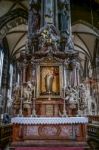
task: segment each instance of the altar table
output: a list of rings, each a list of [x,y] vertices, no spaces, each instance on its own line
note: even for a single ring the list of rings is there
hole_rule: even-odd
[[[87,117],[14,117],[16,118],[12,118],[13,130],[13,144],[32,145],[42,145],[40,146],[49,145],[68,145],[69,147],[69,144],[75,146],[79,146],[79,145],[83,147],[86,145],[86,136],[87,130],[86,132],[87,127],[88,119]]]

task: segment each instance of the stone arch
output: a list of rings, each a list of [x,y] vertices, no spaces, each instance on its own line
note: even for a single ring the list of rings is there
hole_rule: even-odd
[[[83,57],[85,57],[84,60],[85,58],[88,63],[87,64],[90,62],[90,63],[93,68],[93,62],[95,50],[96,40],[98,39],[99,41],[99,30],[95,27],[89,23],[85,21],[81,20],[79,20],[75,22],[72,25],[72,32],[76,41],[74,41],[74,43],[75,49],[76,47],[79,52],[81,56],[81,53],[83,53]],[[78,40],[78,44],[77,42]]]
[[[5,15],[5,17],[1,18],[0,25],[0,40],[2,40],[6,35],[8,31],[9,33],[9,30],[13,28],[18,26],[19,25],[23,24],[27,24],[27,17],[28,15],[26,11],[25,13],[25,11],[21,9],[17,9]]]

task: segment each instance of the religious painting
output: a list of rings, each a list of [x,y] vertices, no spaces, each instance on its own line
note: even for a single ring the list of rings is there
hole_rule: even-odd
[[[51,94],[49,95],[58,96],[60,93],[60,83],[59,79],[60,81],[59,76],[59,66],[40,66],[40,95],[42,96],[47,95]]]

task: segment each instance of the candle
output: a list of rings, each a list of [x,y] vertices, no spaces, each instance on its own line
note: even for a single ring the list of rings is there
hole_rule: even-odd
[[[65,97],[65,87],[64,85],[63,89],[64,99]]]
[[[66,68],[64,71],[64,76],[65,84],[65,88],[67,85],[67,79]]]
[[[18,73],[17,79],[18,87],[20,82],[20,77]]]
[[[74,87],[78,86],[77,85],[77,74],[76,69],[75,67],[74,74]]]
[[[20,96],[22,99],[23,93],[23,89],[21,84],[20,89]]]
[[[35,94],[35,85],[34,88],[34,99],[36,95]]]

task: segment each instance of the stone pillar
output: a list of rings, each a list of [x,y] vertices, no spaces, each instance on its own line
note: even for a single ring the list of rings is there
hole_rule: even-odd
[[[22,73],[22,68],[20,66],[20,105],[19,112],[19,116],[22,116],[23,114],[23,109],[22,111],[23,107],[22,104],[23,106],[23,99],[22,95],[23,89],[22,82],[23,84],[22,80],[22,76],[23,72]]]
[[[7,100],[7,95],[9,84],[9,65],[8,58],[6,55],[4,58],[3,74],[2,83],[2,89],[3,103],[3,113],[6,113],[7,111],[7,102],[8,98]]]
[[[22,79],[23,77],[23,83],[27,82],[26,81],[26,66],[23,67],[23,72],[22,77],[23,75]]]
[[[54,11],[55,9],[54,14],[54,24],[57,29],[58,29],[58,4],[57,0],[54,0]]]
[[[21,53],[20,60],[19,61],[19,65],[18,63],[19,67],[18,65],[20,72],[20,94],[21,92],[20,97],[20,104],[19,115],[22,116],[23,114],[23,99],[24,101],[23,96],[23,83],[27,82],[26,81],[25,76],[26,78],[26,66],[27,66],[26,62],[27,64],[26,55],[23,51],[23,53]]]

